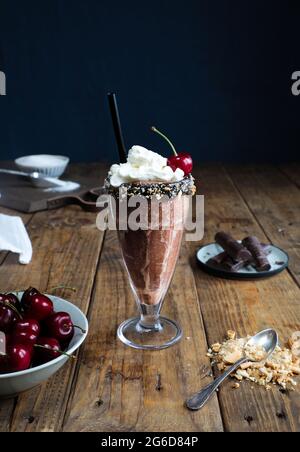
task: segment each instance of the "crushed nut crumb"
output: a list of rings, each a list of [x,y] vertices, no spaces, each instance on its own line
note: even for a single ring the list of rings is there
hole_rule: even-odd
[[[227,333],[227,338],[230,339],[235,339],[236,335],[236,332],[232,330],[228,330]]]
[[[217,343],[216,343],[212,345],[211,348],[212,352],[217,353],[219,352],[221,348],[221,344]]]
[[[216,343],[212,345],[207,355],[216,363],[219,371],[224,371],[232,364],[244,356],[249,357],[249,362],[244,363],[232,376],[238,381],[246,379],[252,382],[265,387],[267,391],[271,389],[271,384],[280,386],[282,390],[291,389],[297,384],[294,377],[300,374],[300,331],[294,332],[288,342],[288,348],[277,346],[274,352],[270,357],[266,359],[266,352],[261,346],[249,347],[247,343],[251,336],[240,338],[236,338],[236,333],[230,329],[227,333],[227,339],[222,344]],[[240,385],[238,382],[234,385]]]

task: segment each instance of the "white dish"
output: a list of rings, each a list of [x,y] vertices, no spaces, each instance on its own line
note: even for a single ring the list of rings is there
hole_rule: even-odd
[[[55,155],[40,154],[38,155],[31,155],[18,158],[15,161],[15,163],[20,170],[28,173],[37,172],[45,176],[52,177],[60,177],[64,172],[69,162],[69,158],[65,156]]]
[[[22,371],[18,372],[4,374],[0,374],[0,398],[8,398],[30,389],[40,384],[45,381],[57,372],[70,358],[62,354],[61,356],[45,364]],[[73,304],[65,300],[55,296],[47,295],[53,302],[55,311],[63,311],[69,313],[72,319],[73,323],[77,325],[85,331],[83,334],[79,329],[75,328],[75,334],[66,352],[73,355],[75,352],[85,340],[88,333],[88,322],[85,316],[80,309]]]

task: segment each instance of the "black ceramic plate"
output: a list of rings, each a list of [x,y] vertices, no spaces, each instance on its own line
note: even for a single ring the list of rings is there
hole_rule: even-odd
[[[223,248],[216,243],[212,243],[207,245],[206,245],[199,249],[196,256],[199,264],[204,271],[210,274],[221,277],[231,279],[255,279],[269,277],[279,273],[285,269],[288,266],[289,258],[288,254],[281,249],[273,245],[269,245],[267,252],[268,254],[268,259],[271,265],[271,269],[268,271],[259,272],[253,267],[249,265],[241,269],[237,272],[231,272],[226,270],[215,268],[207,264],[207,261],[211,258],[222,252]]]

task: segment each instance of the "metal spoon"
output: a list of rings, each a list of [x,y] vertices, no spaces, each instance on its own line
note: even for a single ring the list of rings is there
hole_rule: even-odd
[[[45,177],[41,175],[41,174],[37,172],[27,173],[19,171],[3,169],[0,169],[0,173],[2,173],[14,175],[19,176],[28,180],[36,187],[41,188],[46,188],[62,186],[65,182],[58,179],[50,177]]]
[[[211,383],[199,391],[186,401],[186,406],[191,410],[198,410],[203,407],[222,382],[234,371],[244,363],[252,360],[245,356],[239,360],[223,373],[218,377]],[[265,360],[273,353],[275,349],[278,344],[278,337],[277,332],[273,329],[267,329],[260,332],[251,338],[246,344],[252,346],[258,345],[263,347],[266,351]]]

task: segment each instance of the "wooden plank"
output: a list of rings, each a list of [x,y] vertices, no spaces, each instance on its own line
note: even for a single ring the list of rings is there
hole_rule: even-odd
[[[76,293],[65,290],[60,290],[55,293],[72,301],[85,312],[87,312],[92,291],[96,269],[102,244],[103,234],[97,230],[95,222],[96,214],[85,212],[78,207],[69,207],[53,211],[37,213],[30,222],[28,230],[33,244],[34,253],[32,262],[26,266],[19,266],[15,255],[9,255],[0,269],[0,284],[3,290],[9,290],[26,287],[30,285],[37,286],[41,291],[46,291],[57,285],[64,284],[78,289]],[[75,365],[70,362],[50,380],[41,386],[19,396],[11,421],[10,430],[15,431],[48,431],[59,430],[63,417],[74,373]],[[102,181],[104,174],[102,168],[97,168],[94,173],[90,171],[90,175],[99,175],[99,185]]]
[[[227,169],[234,182],[270,241],[288,252],[290,259],[289,268],[296,281],[300,284],[300,197],[298,188],[292,183],[277,169],[271,166],[248,166],[246,167],[228,167]]]
[[[232,328],[240,336],[253,333],[269,326],[276,328],[282,340],[286,340],[293,331],[300,329],[300,320],[299,289],[287,271],[270,279],[251,281],[231,281],[207,275],[197,266],[196,261],[191,259],[207,336],[210,344],[222,340],[227,330]],[[232,390],[232,382],[229,380],[222,385],[219,394],[219,399],[226,431],[299,431],[300,427],[299,411],[300,399],[299,390],[283,395],[276,386],[270,392],[258,386],[242,382],[240,390]],[[231,233],[237,238],[241,238],[248,234],[255,234],[265,242],[266,237],[228,176],[221,167],[207,166],[195,172],[198,181],[199,191],[205,195],[205,235],[202,244],[213,241],[215,233],[219,230],[225,230]],[[189,246],[192,257],[200,244],[191,242]],[[256,197],[263,195],[259,190]],[[197,385],[196,380],[194,390]]]
[[[15,399],[9,399],[5,400],[0,400],[0,433],[4,432],[8,432],[10,428],[11,419],[14,409],[15,403]]]
[[[290,180],[296,184],[299,189],[300,187],[300,166],[299,162],[296,162],[292,164],[283,164],[279,166],[279,168]]]
[[[213,400],[202,412],[190,413],[183,408],[182,402],[187,395],[207,383],[209,379],[201,379],[201,368],[207,361],[200,317],[194,306],[197,300],[190,269],[186,264],[190,256],[195,277],[200,304],[208,337],[210,343],[220,340],[228,328],[234,329],[241,335],[253,332],[268,325],[276,327],[283,339],[300,326],[299,309],[299,290],[287,272],[268,280],[252,282],[227,281],[209,276],[200,271],[193,258],[199,243],[188,243],[188,255],[184,247],[164,311],[175,319],[181,317],[185,335],[181,345],[158,353],[133,351],[116,342],[115,333],[117,325],[132,313],[134,306],[115,241],[112,236],[105,246],[92,307],[91,334],[81,354],[83,359],[73,388],[65,424],[65,430],[151,430],[155,429],[163,431],[170,429],[187,431],[200,430],[220,430],[222,425]],[[270,393],[256,386],[252,389],[248,383],[243,382],[239,390],[233,391],[229,381],[222,388],[219,395],[226,431],[299,431],[299,392],[283,395],[274,387]],[[211,241],[217,230],[226,229],[238,237],[255,232],[263,241],[267,238],[225,172],[219,167],[207,167],[195,172],[199,179],[199,191],[206,194],[206,234],[203,242]],[[12,419],[6,404],[12,405],[12,401],[0,402],[0,430],[9,430],[12,420],[12,430],[42,431],[59,429],[67,401],[71,378],[60,386],[61,373],[47,384],[22,396]],[[22,275],[12,255],[2,267],[6,267],[6,274],[15,285],[18,279],[21,285],[33,280],[34,284],[42,284],[41,290],[60,281],[57,274],[50,271],[50,263],[59,252],[54,247],[55,240],[61,245],[60,228],[63,236],[73,236],[68,229],[78,230],[73,214],[66,213],[66,218],[54,217],[51,228],[46,216],[37,221],[34,240],[38,248],[40,244],[39,270],[35,264],[32,274]],[[162,376],[162,391],[156,391],[157,374]],[[46,268],[46,274],[53,274],[49,283],[40,268]],[[64,241],[61,262],[68,255]],[[68,271],[64,269],[67,281],[75,284]],[[46,239],[39,238],[45,223]],[[0,266],[0,285],[5,280]],[[88,287],[81,297],[88,296]],[[120,303],[111,303],[117,297]],[[180,374],[180,382],[176,374],[177,370]],[[109,326],[100,330],[102,324]],[[88,248],[88,254],[95,252]],[[81,223],[80,232],[85,227]],[[16,277],[10,277],[15,272]]]
[[[195,381],[208,383],[210,377],[201,379],[204,365],[210,373],[209,362],[205,355],[207,346],[192,273],[189,264],[189,255],[184,245],[171,287],[167,296],[163,312],[173,318],[179,320],[184,330],[184,336],[180,344],[159,352],[134,350],[126,347],[116,339],[117,326],[125,319],[133,315],[135,311],[134,301],[123,265],[115,233],[109,232],[106,238],[97,279],[90,320],[91,333],[82,352],[82,361],[68,410],[64,427],[65,431],[211,431],[222,431],[222,424],[216,395],[201,412],[189,412],[183,405],[186,398],[195,388]],[[159,377],[162,388],[157,387]]]

